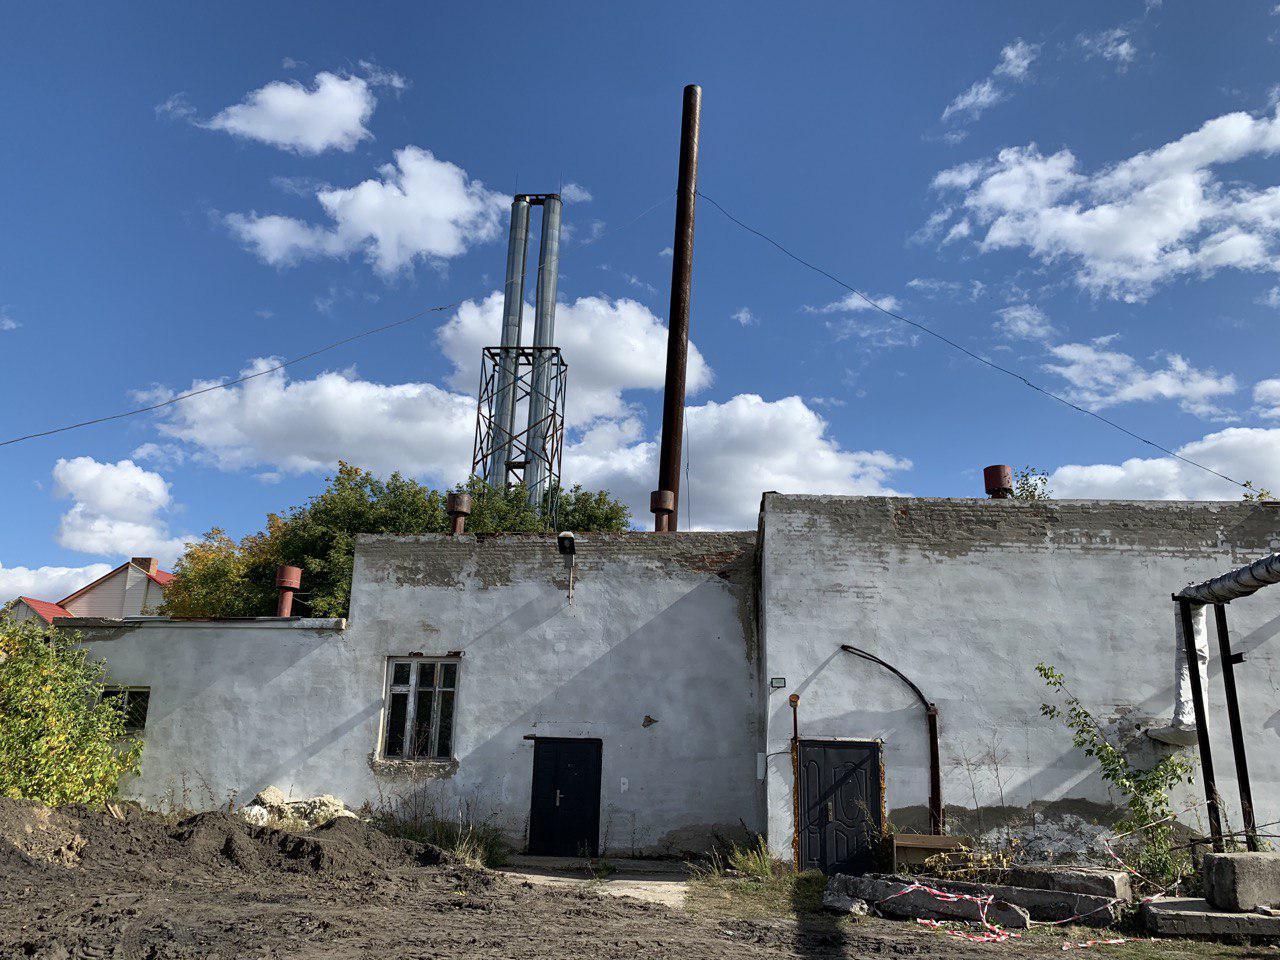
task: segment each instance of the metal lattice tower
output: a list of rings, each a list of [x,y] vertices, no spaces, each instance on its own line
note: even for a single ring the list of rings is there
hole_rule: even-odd
[[[517,483],[526,484],[531,504],[539,505],[559,488],[564,431],[563,414],[567,367],[557,347],[488,347],[483,350],[476,433],[473,451],[473,473],[495,488]],[[540,411],[537,420],[531,418],[521,429],[511,433],[504,411],[511,408]],[[548,516],[554,515],[554,503],[547,503]],[[503,379],[509,371],[511,375],[509,383]],[[495,467],[499,463],[503,472],[497,473]]]

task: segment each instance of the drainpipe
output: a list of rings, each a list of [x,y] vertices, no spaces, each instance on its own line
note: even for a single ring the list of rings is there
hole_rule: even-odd
[[[283,618],[291,617],[294,594],[301,586],[302,571],[299,567],[286,565],[282,565],[277,569],[276,582],[278,589],[278,602],[276,616]]]
[[[800,835],[799,767],[798,746],[799,741],[798,730],[798,704],[801,696],[794,693],[789,696],[789,703],[792,711],[793,729],[793,735],[791,741],[791,752],[793,780],[793,868],[796,873],[800,872]]]
[[[470,494],[463,492],[449,492],[446,497],[446,511],[451,520],[451,526],[450,535],[457,536],[464,532],[466,520],[472,511]]]
[[[941,784],[940,755],[938,720],[939,712],[937,706],[926,698],[918,686],[899,670],[884,660],[866,651],[848,644],[842,644],[840,649],[884,667],[900,678],[913,692],[925,708],[930,747],[930,795],[929,802],[931,829],[934,835],[944,835],[945,823]]]

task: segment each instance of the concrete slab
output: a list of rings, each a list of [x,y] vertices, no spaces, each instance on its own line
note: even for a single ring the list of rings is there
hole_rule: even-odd
[[[914,882],[908,878],[875,875],[859,876],[834,875],[828,882],[824,898],[844,897],[853,900],[864,900],[880,914],[893,917],[950,920],[980,921],[983,915],[982,906],[971,900],[942,900],[923,890],[907,892]],[[1030,916],[1024,908],[996,900],[988,906],[985,914],[987,921],[1007,929],[1027,929],[1030,924]]]
[[[1147,930],[1156,935],[1187,937],[1235,937],[1265,939],[1280,939],[1280,917],[1253,913],[1238,913],[1216,910],[1205,900],[1197,898],[1159,898],[1144,905],[1142,913]]]
[[[1123,871],[1095,867],[1043,865],[1021,865],[1003,868],[981,869],[966,878],[974,882],[1000,884],[1010,886],[1043,890],[1054,890],[1091,896],[1130,901],[1133,897],[1130,876]]]
[[[1048,922],[1074,921],[1082,925],[1103,927],[1111,925],[1120,919],[1121,908],[1128,902],[1116,898],[1001,884],[983,883],[924,877],[918,877],[919,881],[935,888],[977,896],[993,896],[998,900],[1026,909],[1032,920]]]
[[[1271,852],[1206,853],[1202,866],[1202,873],[1207,901],[1215,908],[1225,911],[1252,911],[1261,906],[1272,906],[1280,904],[1280,853]]]

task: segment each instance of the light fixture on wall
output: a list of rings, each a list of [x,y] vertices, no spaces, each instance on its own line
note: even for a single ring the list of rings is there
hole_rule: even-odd
[[[573,598],[576,546],[574,533],[570,531],[564,531],[558,534],[557,541],[558,552],[564,559],[564,563],[569,572],[568,603],[572,604]]]

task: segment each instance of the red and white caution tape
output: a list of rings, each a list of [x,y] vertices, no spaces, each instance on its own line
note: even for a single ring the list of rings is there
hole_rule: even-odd
[[[876,906],[889,900],[917,891],[921,891],[942,902],[972,902],[979,905],[979,921],[984,929],[984,933],[974,933],[947,928],[942,921],[918,918],[917,922],[953,937],[971,942],[996,943],[1018,938],[1020,934],[1007,931],[998,925],[990,922],[987,917],[987,910],[995,900],[994,895],[978,896],[940,890],[918,883],[911,883],[899,891],[877,902]]]
[[[1064,942],[1061,950],[1066,951],[1074,949],[1087,949],[1099,946],[1108,945],[1117,945],[1129,942],[1129,938],[1112,938],[1108,939],[1097,939],[1080,942]]]

